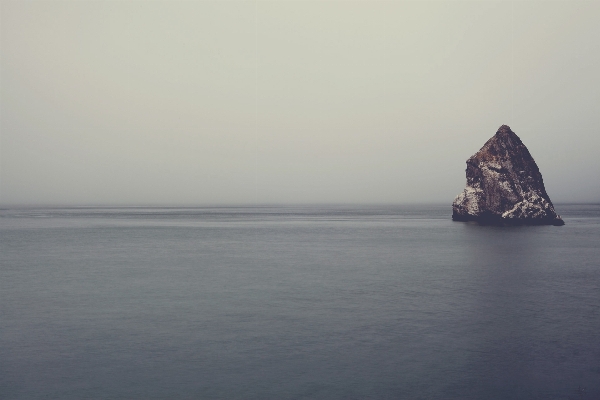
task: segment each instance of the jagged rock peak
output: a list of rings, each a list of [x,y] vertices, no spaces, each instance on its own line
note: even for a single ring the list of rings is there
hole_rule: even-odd
[[[498,133],[512,133],[514,134],[508,125],[501,125],[497,132]]]
[[[560,216],[555,212],[554,207],[545,189],[541,173],[531,154],[518,136],[506,125],[502,125],[493,137],[489,139],[479,151],[468,159],[466,173],[467,185],[463,192],[456,197],[453,204],[453,220],[460,221],[474,220],[483,223],[529,224],[544,224],[563,225],[564,223]]]

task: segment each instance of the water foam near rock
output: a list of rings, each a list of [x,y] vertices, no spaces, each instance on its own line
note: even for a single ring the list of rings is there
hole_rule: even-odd
[[[466,172],[467,186],[454,200],[452,219],[456,221],[477,221],[481,223],[504,224],[559,225],[564,225],[562,218],[557,214],[544,186],[542,176],[536,163],[526,147],[515,133],[506,125],[502,125],[494,136],[488,140],[480,150],[468,159]]]

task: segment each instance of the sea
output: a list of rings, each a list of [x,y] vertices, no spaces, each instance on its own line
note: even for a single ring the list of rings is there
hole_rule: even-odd
[[[0,399],[562,399],[600,400],[600,204],[556,204],[565,226],[488,226],[452,221],[450,205],[331,205],[161,208],[153,207],[1,208],[0,213]]]

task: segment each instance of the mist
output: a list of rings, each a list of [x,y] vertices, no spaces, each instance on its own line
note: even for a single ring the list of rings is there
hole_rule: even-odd
[[[554,202],[600,202],[600,113],[600,2],[482,1],[312,1],[142,2],[2,1],[0,11],[0,205],[178,205],[304,203],[449,203],[465,186],[465,163],[503,123],[509,125],[527,146],[542,172],[548,194]]]

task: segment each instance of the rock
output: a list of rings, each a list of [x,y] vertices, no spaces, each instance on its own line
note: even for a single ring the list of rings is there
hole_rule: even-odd
[[[555,211],[554,207],[545,189],[542,177],[537,165],[526,147],[515,133],[506,125],[502,125],[494,136],[474,155],[468,159],[466,173],[467,185],[463,192],[456,197],[453,203],[453,212],[452,219],[456,221],[476,221],[487,224],[517,224],[548,225],[564,225],[564,221]]]

